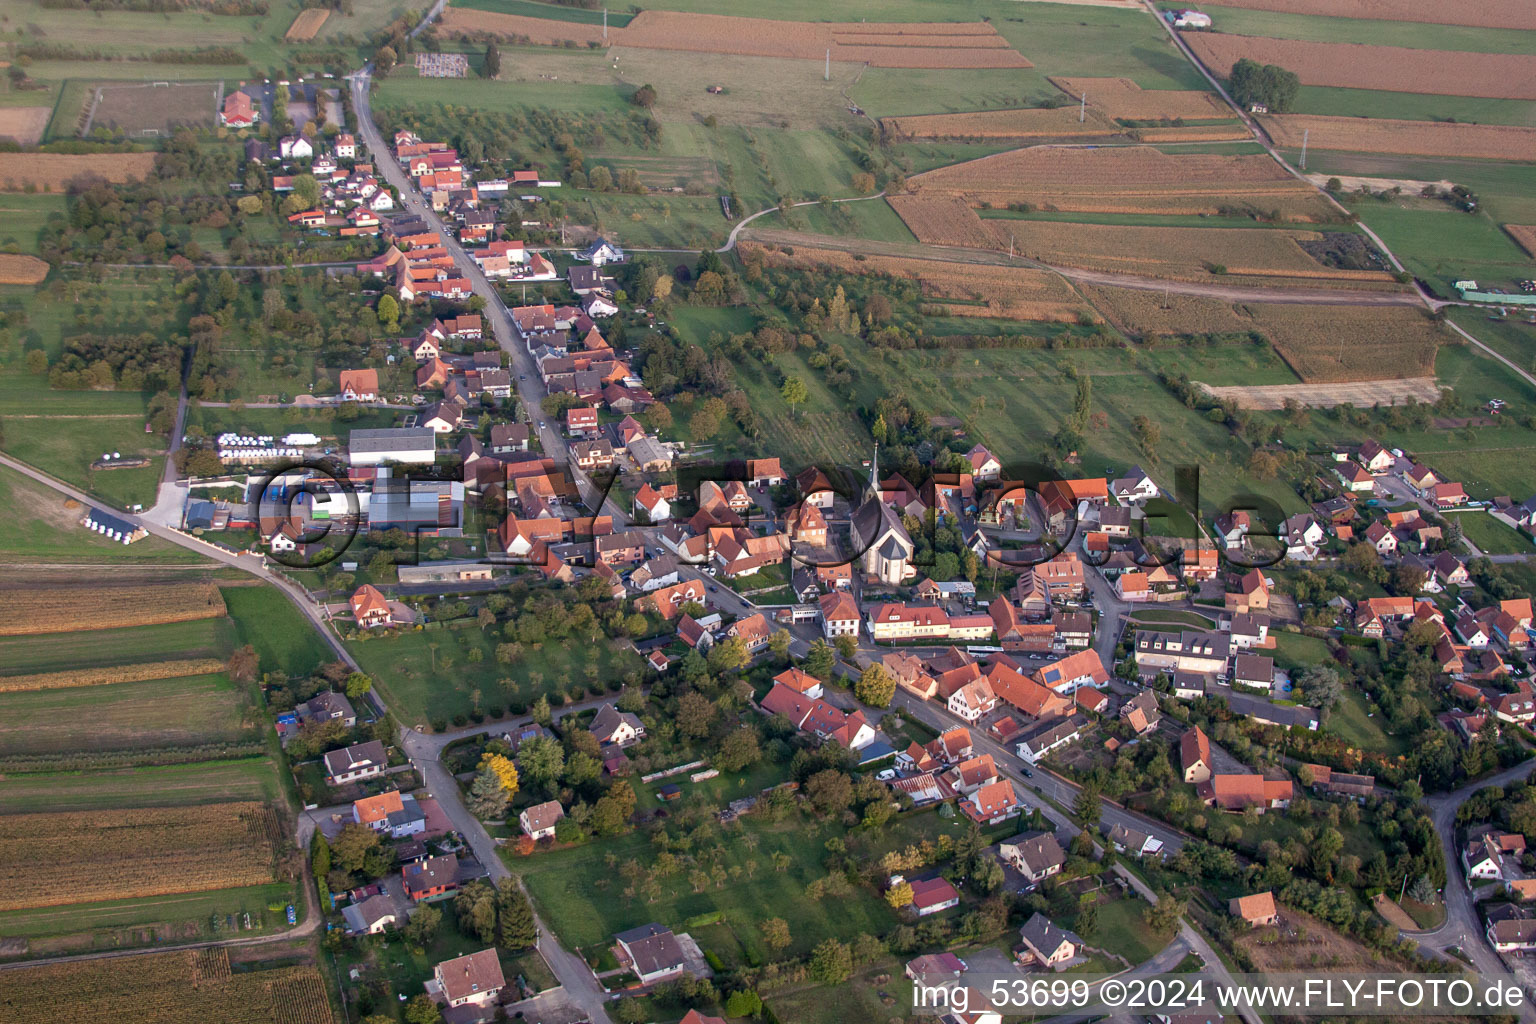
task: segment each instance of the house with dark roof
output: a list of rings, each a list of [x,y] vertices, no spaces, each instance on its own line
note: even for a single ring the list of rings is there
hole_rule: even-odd
[[[1060,872],[1066,861],[1066,855],[1053,833],[1047,832],[1030,832],[1020,834],[1002,841],[998,848],[998,856],[1006,864],[1012,867],[1032,883],[1037,883]]]
[[[1081,953],[1084,943],[1076,934],[1053,923],[1041,913],[1035,912],[1020,929],[1021,946],[1015,951],[1020,964],[1057,971],[1063,970]]]
[[[406,895],[415,902],[443,895],[458,887],[459,868],[456,856],[451,853],[442,856],[430,857],[405,865],[402,869],[403,888]]]
[[[614,950],[621,966],[633,971],[641,983],[647,985],[681,973],[686,969],[687,963],[682,946],[672,931],[655,922],[616,934]]]
[[[614,704],[604,704],[599,708],[590,725],[589,730],[602,747],[614,746],[623,747],[634,744],[645,736],[645,728],[639,717],[631,713],[619,711]]]

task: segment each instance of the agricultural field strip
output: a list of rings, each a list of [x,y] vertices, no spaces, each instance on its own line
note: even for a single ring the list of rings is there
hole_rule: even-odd
[[[17,968],[5,973],[6,1004],[16,1015],[12,1024],[115,1024],[124,1019],[124,1007],[131,1006],[137,1024],[174,1024],[216,1020],[224,1024],[330,1024],[334,1021],[324,980],[313,966],[290,966],[233,973],[222,949],[188,952],[156,953]]]
[[[856,260],[852,254],[838,250],[797,247],[793,255],[746,242],[744,252],[759,255],[770,266],[823,267],[854,274],[885,274],[920,281],[927,295],[939,299],[984,301],[982,307],[949,306],[950,314],[985,316],[1024,320],[1050,320],[1076,323],[1082,314],[1092,312],[1070,284],[1052,272],[1025,268],[946,263],[935,261],[876,256]]]
[[[1504,229],[1517,244],[1529,255],[1536,259],[1536,226],[1526,225],[1504,225]]]
[[[1318,42],[1195,32],[1181,36],[1194,53],[1215,74],[1224,77],[1237,60],[1248,57],[1262,64],[1277,64],[1298,74],[1303,85],[1425,94],[1524,100],[1536,100],[1536,56],[1427,50],[1360,44]]]
[[[314,39],[330,15],[330,9],[321,7],[304,8],[297,15],[284,36],[285,40],[291,42],[306,42]]]
[[[936,169],[911,177],[907,186],[920,197],[934,192],[964,197],[970,205],[1004,206],[1019,201],[1067,211],[1115,213],[1217,213],[1225,206],[1248,202],[1260,204],[1303,221],[1331,218],[1333,210],[1309,183],[1297,180],[1265,155],[1168,154],[1146,146],[1097,148],[1038,146],[1004,152]]]
[[[10,692],[99,686],[216,673],[224,669],[225,661],[209,658],[205,659],[183,659],[28,674],[0,675],[0,693]]]
[[[1086,96],[1088,106],[1102,109],[1112,118],[1129,120],[1192,119],[1232,119],[1233,112],[1212,93],[1192,90],[1142,90],[1135,82],[1125,78],[1077,78],[1055,76],[1048,80],[1074,99]]]
[[[54,587],[0,586],[0,605],[5,606],[9,614],[0,621],[0,636],[17,636],[168,623],[226,616],[226,607],[217,585],[187,583],[174,586],[60,586]]]
[[[41,190],[45,188],[61,191],[70,183],[78,180],[98,178],[116,184],[147,177],[154,165],[156,153],[125,153],[72,155],[45,153],[0,153],[0,191],[23,192],[29,187]]]
[[[1434,359],[1439,345],[1449,339],[1422,309],[1407,307],[1356,307],[1250,302],[1234,304],[1190,296],[1165,297],[1154,292],[1084,286],[1082,291],[1119,329],[1138,336],[1172,336],[1194,334],[1242,334],[1256,332],[1267,338],[1281,357],[1306,384],[1335,381],[1433,377]]]
[[[1415,0],[1210,0],[1212,6],[1241,8],[1303,15],[1370,20],[1384,20],[1527,30],[1536,30],[1536,9],[1526,0],[1465,0],[1454,5],[1442,5]]]
[[[986,23],[906,23],[876,26],[866,23],[812,23],[650,10],[643,11],[623,28],[608,28],[606,37],[601,26],[449,7],[441,21],[447,34],[492,35],[527,39],[537,44],[558,45],[566,41],[710,53],[822,60],[830,49],[833,61],[864,63],[879,67],[936,68],[1027,68],[1033,66]]]
[[[1536,128],[1527,127],[1296,114],[1258,115],[1258,120],[1277,147],[1301,149],[1304,137],[1309,148],[1371,153],[1435,156],[1530,162],[1536,161]]]
[[[1099,109],[1090,108],[1080,122],[1076,108],[1023,108],[889,117],[881,119],[881,125],[894,139],[997,139],[1001,140],[1129,138],[1128,132],[1134,131],[1137,138],[1146,142],[1230,141],[1250,139],[1249,132],[1238,123],[1126,129]]]
[[[274,880],[274,858],[282,838],[276,816],[268,805],[256,802],[234,802],[185,808],[142,808],[126,810],[20,814],[0,817],[0,911],[92,901],[207,890],[259,884]]]
[[[1385,272],[1330,269],[1317,262],[1297,242],[1321,240],[1319,233],[1258,228],[1207,229],[1124,226],[1036,220],[983,220],[970,213],[983,232],[976,235],[974,226],[959,220],[963,213],[952,197],[939,197],[946,205],[938,212],[924,195],[913,201],[900,201],[891,204],[920,241],[927,244],[981,246],[961,240],[991,235],[992,247],[1049,265],[1136,276],[1211,282],[1213,265],[1222,267],[1227,275],[1277,282],[1288,280],[1320,287],[1355,286],[1397,286]]]
[[[46,278],[50,268],[48,263],[35,256],[12,254],[0,254],[0,285],[38,285]]]

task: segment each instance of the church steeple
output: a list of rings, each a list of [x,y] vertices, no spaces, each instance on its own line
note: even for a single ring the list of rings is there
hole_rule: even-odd
[[[870,495],[878,499],[880,495],[880,488],[878,476],[878,441],[876,441],[874,447],[874,451],[870,466],[870,475],[868,485]]]

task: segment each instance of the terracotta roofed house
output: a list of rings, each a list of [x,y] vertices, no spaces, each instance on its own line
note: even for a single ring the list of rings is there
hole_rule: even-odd
[[[535,840],[554,836],[557,822],[565,817],[563,809],[558,800],[551,800],[524,809],[519,815],[519,824],[524,834]]]
[[[1180,738],[1181,760],[1183,778],[1186,783],[1200,783],[1209,779],[1212,772],[1212,763],[1209,739],[1199,727],[1195,726],[1185,732]]]
[[[351,610],[358,625],[363,628],[372,628],[391,625],[392,614],[388,601],[376,587],[366,584],[356,590],[350,600]]]
[[[1266,891],[1229,900],[1229,912],[1232,916],[1240,918],[1250,925],[1256,927],[1278,923],[1279,916],[1272,892]]]

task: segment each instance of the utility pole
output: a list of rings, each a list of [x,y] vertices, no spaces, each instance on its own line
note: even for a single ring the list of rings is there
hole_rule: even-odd
[[[824,75],[824,80],[829,81],[830,79],[830,47],[826,51]]]
[[[1086,104],[1086,92],[1083,92],[1081,96],[1080,107],[1080,124],[1085,120]]]
[[[1300,169],[1304,171],[1306,167],[1306,158],[1309,135],[1309,129],[1304,129],[1304,135],[1303,144],[1300,161]]]
[[[606,43],[608,36],[607,17],[608,15],[607,8],[603,7],[603,38]]]

